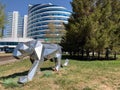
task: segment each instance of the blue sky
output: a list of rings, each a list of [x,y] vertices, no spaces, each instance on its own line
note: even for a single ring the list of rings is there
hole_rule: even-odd
[[[4,4],[5,5],[5,9],[6,13],[8,12],[15,11],[19,11],[22,16],[26,14],[27,14],[28,6],[30,4],[38,4],[42,3],[40,4],[45,3],[52,3],[56,5],[64,6],[65,7],[70,11],[71,11],[71,7],[70,2],[73,0],[0,0],[0,2]]]

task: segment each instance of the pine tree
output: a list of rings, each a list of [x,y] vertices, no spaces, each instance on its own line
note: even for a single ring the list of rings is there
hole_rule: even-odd
[[[73,12],[69,20],[69,22],[66,26],[65,24],[66,30],[66,37],[63,38],[62,42],[63,48],[64,46],[66,50],[70,52],[74,52],[75,53],[80,51],[83,56],[84,50],[85,50],[88,57],[89,57],[89,52],[93,52],[93,58],[94,56],[94,52],[98,52],[98,59],[100,56],[100,52],[105,52],[105,48],[106,50],[106,59],[109,59],[109,51],[110,49],[116,51],[116,48],[119,48],[120,42],[119,44],[120,38],[120,1],[118,0],[80,0],[73,0],[71,3]]]

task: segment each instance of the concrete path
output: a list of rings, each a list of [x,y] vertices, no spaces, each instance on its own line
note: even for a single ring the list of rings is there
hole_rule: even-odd
[[[13,62],[18,61],[11,55],[0,55],[0,65],[1,65]]]

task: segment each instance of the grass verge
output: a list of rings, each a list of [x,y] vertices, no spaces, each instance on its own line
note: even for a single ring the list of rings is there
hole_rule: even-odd
[[[0,66],[0,90],[40,90],[120,90],[120,78],[119,80],[120,74],[120,60],[102,61],[86,61],[70,60],[68,67],[64,67],[59,70],[61,71],[55,72],[50,68],[54,66],[54,63],[49,61],[44,62],[42,66],[41,67],[41,72],[35,76],[35,78],[31,81],[23,85],[18,84],[17,81],[20,76],[23,76],[27,74],[31,66],[31,64],[29,60],[24,60],[20,62],[16,62]]]

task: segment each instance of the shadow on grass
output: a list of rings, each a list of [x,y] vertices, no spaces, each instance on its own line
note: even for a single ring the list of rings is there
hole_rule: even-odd
[[[102,57],[98,58],[96,55],[94,58],[92,56],[88,57],[87,56],[81,57],[83,56],[78,56],[74,55],[74,56],[67,55],[63,55],[62,58],[63,59],[67,59],[65,58],[70,59],[72,59],[80,61],[97,61],[95,60],[99,61],[97,60],[102,61],[106,61],[117,60],[112,57],[109,57],[109,59],[104,58],[106,57]]]
[[[47,67],[43,68],[40,68],[41,71],[47,71],[45,70],[54,71],[52,67]]]
[[[7,76],[0,77],[0,80],[3,79],[15,78],[21,76],[27,75],[28,71],[24,71],[24,72],[15,73]]]
[[[16,73],[6,76],[0,77],[0,80],[12,78],[14,78],[27,75],[29,71],[23,71],[25,72],[20,72]],[[47,67],[43,68],[40,68],[40,71],[47,71],[45,70],[53,71],[53,68],[51,67]]]

